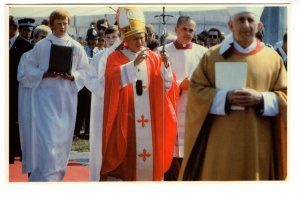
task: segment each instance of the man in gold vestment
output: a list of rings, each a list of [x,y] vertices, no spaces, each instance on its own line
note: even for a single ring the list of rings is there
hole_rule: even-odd
[[[232,33],[222,43],[211,48],[204,56],[192,76],[190,84],[186,117],[184,157],[178,180],[212,180],[216,181],[235,180],[284,180],[286,176],[287,94],[287,74],[283,62],[276,52],[255,39],[255,34],[261,25],[259,19],[264,7],[229,7],[230,18],[228,25]],[[245,86],[234,89],[220,89],[216,88],[215,63],[219,64],[232,62],[246,64]],[[241,76],[236,70],[232,69],[236,80]],[[240,110],[231,107],[238,106]]]

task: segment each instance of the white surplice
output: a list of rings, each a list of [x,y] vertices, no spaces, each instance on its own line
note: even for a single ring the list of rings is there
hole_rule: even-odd
[[[19,82],[18,105],[18,119],[19,127],[20,139],[22,154],[22,173],[26,173],[31,172],[32,160],[32,139],[33,135],[32,124],[32,120],[33,122],[32,116],[34,104],[34,88],[31,88],[25,77],[24,73],[25,71],[24,62],[30,54],[30,50],[22,55],[20,62],[18,67],[17,78]]]
[[[183,80],[187,77],[190,78],[193,72],[200,62],[203,55],[207,50],[207,48],[197,44],[192,43],[192,49],[176,49],[176,48],[173,42],[166,45],[165,49],[169,56],[169,61],[173,72],[175,72],[177,85],[180,85]],[[182,92],[178,99],[177,107],[176,111],[177,117],[177,133],[173,156],[176,157],[182,158],[184,153],[184,133],[185,117],[187,101],[187,91],[182,89]]]
[[[28,57],[24,62],[25,72],[25,77],[32,88],[35,88],[34,97],[34,110],[32,114],[33,123],[32,128],[34,135],[33,153],[35,157],[32,163],[32,168],[30,181],[62,181],[65,173],[72,142],[76,116],[77,102],[77,93],[85,84],[89,76],[89,66],[87,56],[82,46],[76,41],[67,35],[62,38],[58,38],[52,34],[36,44]],[[51,42],[54,44],[74,47],[71,73],[74,77],[74,81],[66,80],[60,77],[52,78],[43,78],[43,74],[48,70],[51,46]]]

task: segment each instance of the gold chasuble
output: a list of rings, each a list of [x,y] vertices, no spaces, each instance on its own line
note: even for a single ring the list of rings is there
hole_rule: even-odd
[[[192,76],[189,91],[186,117],[184,158],[180,172],[179,180],[214,180],[218,181],[231,180],[284,180],[286,177],[286,154],[287,108],[287,75],[283,62],[275,51],[259,43],[254,51],[245,55],[234,50],[232,55],[226,59],[219,55],[220,45],[211,48],[204,56]],[[275,117],[262,116],[257,114],[254,107],[247,107],[243,110],[232,111],[226,115],[215,115],[209,114],[210,108],[217,91],[215,87],[215,62],[247,62],[247,72],[246,87],[254,89],[260,92],[273,92],[277,95],[279,106],[279,114]]]

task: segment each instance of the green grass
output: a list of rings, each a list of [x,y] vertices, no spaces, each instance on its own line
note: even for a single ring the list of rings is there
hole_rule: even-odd
[[[74,151],[84,152],[88,152],[89,150],[89,140],[87,139],[83,139],[76,137],[75,137],[73,141],[71,150]]]

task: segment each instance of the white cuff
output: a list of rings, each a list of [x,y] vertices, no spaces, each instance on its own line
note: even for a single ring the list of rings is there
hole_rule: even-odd
[[[210,109],[210,114],[221,115],[226,115],[225,111],[225,107],[226,101],[227,90],[218,90],[217,93],[214,98],[213,101],[212,105]]]
[[[72,89],[73,87],[74,92],[79,92],[84,86],[84,84],[81,78],[80,77],[80,73],[78,71],[74,71],[72,74],[74,77],[74,83],[71,83]]]
[[[275,93],[271,92],[262,92],[262,94],[264,102],[264,111],[262,115],[265,116],[276,116],[279,112],[279,106],[278,99]]]

